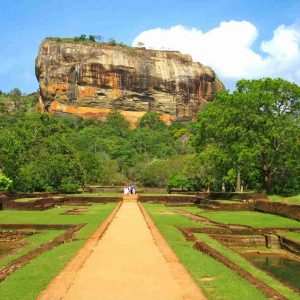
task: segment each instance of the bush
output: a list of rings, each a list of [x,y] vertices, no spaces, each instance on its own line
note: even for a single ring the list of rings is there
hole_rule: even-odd
[[[55,188],[51,186],[47,186],[45,189],[46,192],[55,192]]]
[[[186,191],[193,191],[198,190],[200,189],[200,185],[198,180],[195,178],[188,178],[183,174],[180,172],[177,171],[171,175],[168,180],[167,185],[168,192],[169,192],[173,189],[181,190]]]
[[[77,193],[77,189],[78,191],[79,186],[73,183],[63,183],[62,185],[61,183],[60,189],[59,187],[60,192],[65,193]]]
[[[13,181],[2,173],[0,173],[0,191],[6,191],[11,189],[12,187]]]

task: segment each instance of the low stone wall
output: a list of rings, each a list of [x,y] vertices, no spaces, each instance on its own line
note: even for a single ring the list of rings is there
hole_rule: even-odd
[[[300,205],[283,203],[279,202],[278,202],[256,201],[254,207],[255,211],[256,211],[273,214],[278,215],[285,217],[286,217],[300,221]]]
[[[299,255],[300,253],[300,242],[298,241],[293,240],[289,238],[284,237],[280,235],[279,234],[280,239],[280,243],[282,247],[286,249]]]
[[[226,246],[243,247],[256,247],[260,246],[265,247],[266,245],[266,237],[262,235],[238,235],[228,234],[230,235],[222,234],[210,234],[208,235],[217,240],[222,244]]]
[[[49,198],[39,199],[34,201],[24,202],[18,202],[13,199],[4,199],[2,202],[2,209],[25,210],[44,210],[52,208],[56,206],[60,206],[66,204],[71,204],[84,205],[87,203],[100,203],[117,202],[121,200],[121,198],[115,197],[65,197],[61,198]]]
[[[59,194],[56,192],[44,192],[26,193],[20,193],[14,192],[12,193],[7,193],[6,196],[10,199],[27,198],[45,198],[54,197],[52,196]]]
[[[165,203],[195,203],[196,199],[196,196],[146,196],[140,195],[139,197],[139,201],[142,202],[146,202]]]
[[[0,242],[14,241],[18,241],[23,238],[34,234],[38,232],[36,231],[28,230],[24,231],[8,230],[1,230],[0,228]]]
[[[287,300],[287,298],[278,292],[268,285],[263,282],[259,279],[255,277],[250,273],[232,261],[230,260],[219,252],[211,247],[205,243],[201,241],[197,241],[195,244],[195,248],[213,258],[224,264],[224,265],[238,273],[239,275],[253,284],[265,294],[270,298],[274,299],[283,300]]]
[[[227,193],[215,192],[207,193],[201,192],[203,193],[196,193],[197,201],[196,203],[206,202],[208,200],[231,200],[244,201],[248,201],[252,200],[253,201],[264,200],[268,200],[267,196],[262,194],[256,193]]]
[[[215,210],[232,211],[245,211],[245,210],[249,211],[253,211],[255,208],[255,203],[257,202],[245,202],[227,203],[223,203],[215,201],[210,201],[206,204],[209,205],[213,205]]]
[[[300,221],[300,205],[277,202],[263,201],[258,200],[256,201],[245,202],[229,203],[222,203],[214,201],[210,201],[206,202],[203,206],[208,208],[211,204],[214,210],[231,211],[255,211],[272,214],[278,215]],[[201,204],[198,205],[201,207]]]

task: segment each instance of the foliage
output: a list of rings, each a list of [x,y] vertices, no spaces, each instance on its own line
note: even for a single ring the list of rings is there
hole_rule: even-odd
[[[17,112],[22,112],[30,110],[32,111],[37,106],[38,102],[38,98],[34,95],[22,95],[21,89],[15,88],[12,90],[7,94],[5,93],[1,93],[0,96],[0,114],[4,114],[9,115],[13,114]]]
[[[63,184],[71,184],[83,187],[87,184],[114,185],[122,185],[128,180],[156,186],[163,186],[172,170],[173,161],[170,157],[176,157],[183,152],[182,144],[174,138],[170,129],[159,121],[160,130],[147,126],[142,128],[132,129],[122,115],[116,111],[109,114],[105,122],[101,122],[93,120],[84,120],[78,117],[58,117],[32,112],[28,109],[24,111],[5,112],[1,114],[0,123],[0,166],[13,181],[13,189],[20,191],[60,191]],[[168,171],[165,175],[157,175],[162,171],[150,165],[157,160],[165,161],[163,168]],[[152,176],[157,179],[151,181]]]
[[[59,191],[62,183],[69,183],[83,187],[87,184],[121,185],[128,180],[151,186],[187,189],[240,191],[242,187],[249,190],[273,192],[279,194],[298,194],[300,190],[300,142],[299,111],[300,87],[280,79],[263,79],[253,81],[243,80],[237,83],[237,91],[233,93],[225,92],[219,93],[199,114],[198,120],[192,124],[176,122],[168,126],[160,120],[160,114],[153,112],[146,113],[140,121],[138,128],[132,129],[129,124],[119,112],[115,111],[109,114],[106,121],[87,120],[77,117],[55,117],[34,112],[37,102],[36,95],[24,95],[16,88],[8,94],[0,93],[0,167],[7,176],[13,180],[13,189],[21,191]],[[85,37],[85,41],[92,41]]]
[[[166,125],[163,121],[160,120],[160,116],[162,116],[158,113],[153,111],[149,111],[151,112],[148,112],[140,119],[139,124],[139,128],[149,128],[154,130],[158,130],[163,128],[167,126]]]
[[[11,179],[6,176],[1,171],[0,173],[0,191],[6,191],[11,189],[13,182]]]
[[[71,182],[65,182],[60,185],[60,192],[65,193],[76,193],[78,190],[79,186]]]
[[[107,44],[113,46],[117,45],[117,43],[115,39],[111,38],[110,38],[107,43],[109,43]]]
[[[194,127],[193,144],[197,152],[201,154],[206,148],[211,146],[219,149],[219,164],[214,164],[212,160],[211,168],[215,171],[214,177],[218,181],[232,185],[236,177],[237,189],[241,185],[254,190],[265,190],[268,194],[272,192],[285,194],[298,193],[300,189],[300,167],[299,163],[300,151],[300,129],[299,125],[300,97],[300,87],[294,84],[281,79],[267,79],[257,80],[242,80],[237,83],[237,90],[232,94],[225,92],[217,94],[214,101],[208,104],[200,114]]]
[[[178,172],[173,173],[168,179],[167,185],[168,191],[171,191],[173,189],[180,189],[186,191],[190,191],[199,189],[198,188],[199,184],[196,178],[189,178],[184,175],[184,174],[177,171]]]

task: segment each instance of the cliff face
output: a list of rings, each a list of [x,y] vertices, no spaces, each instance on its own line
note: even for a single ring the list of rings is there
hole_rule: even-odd
[[[47,111],[74,114],[89,118],[104,119],[111,109],[117,109],[134,125],[143,114],[148,111],[156,111],[162,113],[162,117],[165,121],[180,120],[188,120],[194,117],[197,112],[206,102],[211,100],[214,94],[223,88],[223,84],[216,78],[215,74],[211,69],[193,61],[190,56],[172,51],[159,51],[121,46],[114,46],[98,43],[76,43],[51,40],[45,40],[40,47],[38,56],[36,60],[36,74],[40,87],[41,99]]]

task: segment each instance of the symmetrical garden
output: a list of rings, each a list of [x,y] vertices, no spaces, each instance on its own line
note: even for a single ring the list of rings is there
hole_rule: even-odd
[[[239,199],[223,200],[208,200],[198,196],[141,195],[140,200],[163,235],[183,264],[189,271],[208,299],[300,299],[299,291],[300,261],[300,246],[299,197],[288,198],[284,200],[278,198],[270,200],[244,201]],[[112,211],[120,199],[117,194],[79,195],[68,196],[60,195],[41,195],[30,198],[16,198],[3,200],[3,208],[0,212],[0,299],[34,299],[63,268],[68,261],[76,254],[88,238]],[[259,259],[269,262],[267,272],[262,262],[258,267]],[[288,274],[276,274],[279,269]],[[286,209],[275,209],[280,204]],[[297,204],[284,203],[289,201]]]

